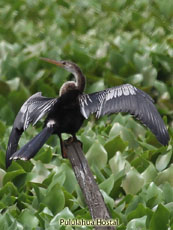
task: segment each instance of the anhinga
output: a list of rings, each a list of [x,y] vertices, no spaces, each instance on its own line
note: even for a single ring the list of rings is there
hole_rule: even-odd
[[[9,139],[6,155],[6,167],[9,167],[13,159],[17,159],[28,160],[34,156],[52,134],[56,134],[60,137],[61,150],[63,155],[64,147],[61,135],[63,133],[71,134],[75,139],[75,134],[80,128],[84,120],[88,118],[90,114],[95,113],[97,118],[107,114],[122,112],[126,112],[132,114],[153,132],[160,143],[167,146],[169,139],[169,135],[167,129],[150,96],[141,90],[129,84],[126,84],[111,88],[106,89],[102,91],[90,94],[84,94],[85,82],[85,77],[80,69],[76,64],[69,61],[57,61],[46,58],[40,58],[43,60],[63,68],[70,72],[74,75],[76,81],[69,81],[63,84],[60,90],[59,97],[57,98],[49,98],[45,97],[39,92],[31,96],[22,106],[16,117]],[[20,149],[17,151],[18,143],[21,135],[27,128],[31,124],[35,125],[45,114],[47,114],[42,131]]]

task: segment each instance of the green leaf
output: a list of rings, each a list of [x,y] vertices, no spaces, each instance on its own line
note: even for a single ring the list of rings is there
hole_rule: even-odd
[[[166,4],[160,0],[156,0],[156,4],[159,6],[160,12],[162,15],[163,13],[165,17],[169,19],[172,15],[173,5],[172,1],[170,0],[167,1],[167,4]]]
[[[52,176],[54,177],[51,177],[51,183],[49,185],[48,190],[51,190],[53,186],[54,187],[56,184],[60,184],[58,185],[63,186],[64,183],[66,178],[66,172],[62,171],[59,171]]]
[[[105,72],[104,74],[104,78],[105,84],[106,82],[109,87],[109,85],[111,86],[115,85],[114,86],[123,84],[124,83],[124,79],[121,77],[115,74],[113,74],[109,72]]]
[[[169,168],[164,170],[165,171],[160,172],[155,180],[158,185],[163,183],[168,182],[173,186],[173,176],[172,178],[173,172],[173,164],[171,164]]]
[[[4,194],[8,194],[9,192],[10,195],[17,196],[18,194],[17,188],[16,188],[12,182],[8,182],[3,186],[4,187],[0,189],[0,197],[2,198]]]
[[[168,151],[168,152],[164,154],[160,154],[157,159],[156,162],[156,167],[158,171],[161,171],[165,169],[169,163],[171,159],[172,154],[172,150]]]
[[[38,152],[40,153],[36,155],[35,160],[39,160],[43,163],[49,163],[51,161],[52,157],[52,150],[49,146],[48,148],[42,148],[40,152]]]
[[[72,219],[74,218],[74,214],[72,213],[68,207],[64,208],[61,212],[57,213],[54,217],[50,222],[48,227],[46,228],[50,230],[54,227],[56,229],[60,229],[60,220],[67,219]]]
[[[19,222],[23,225],[25,229],[30,228],[30,229],[35,228],[38,226],[39,221],[35,215],[35,213],[31,210],[26,209],[22,211],[19,217]]]
[[[10,88],[6,82],[1,80],[0,81],[0,94],[4,95],[4,96],[8,95],[9,91],[10,93]]]
[[[135,194],[143,187],[144,181],[143,177],[133,168],[131,168],[131,169],[127,174],[122,183],[122,188],[125,190],[126,194]]]
[[[137,84],[142,82],[143,80],[143,75],[140,73],[136,74],[135,74],[131,76],[128,78],[128,82],[132,84]]]
[[[152,65],[148,65],[148,66],[143,67],[142,72],[144,81],[143,82],[144,85],[147,86],[153,86],[157,76],[157,72],[156,67],[155,69]]]
[[[64,194],[60,186],[60,185],[57,184],[55,185],[50,189],[52,190],[48,190],[48,192],[46,194],[44,201],[42,203],[46,205],[47,205],[47,207],[51,210],[54,215],[61,211],[64,207],[65,201]]]
[[[143,178],[145,182],[145,184],[152,182],[156,177],[157,175],[157,171],[153,164],[151,162],[150,164],[141,175]]]
[[[173,189],[171,185],[167,182],[163,185],[163,189],[162,187],[163,191],[164,199],[166,203],[172,202],[173,200]]]
[[[115,50],[112,50],[110,54],[109,62],[110,62],[112,69],[114,72],[115,73],[119,73],[121,69],[125,64],[125,61],[123,55],[122,55]]]
[[[1,139],[4,135],[6,129],[5,125],[1,120],[0,123],[0,137]]]
[[[65,172],[65,179],[63,185],[63,186],[69,193],[73,193],[75,189],[77,182],[76,178],[73,171],[70,166],[66,164],[62,164],[61,167],[62,172]]]
[[[113,187],[114,183],[114,175],[112,174],[111,176],[100,184],[99,183],[99,188],[103,190],[109,195]]]
[[[168,228],[169,212],[167,208],[166,208],[161,204],[159,204],[156,210],[151,219],[149,227],[152,230],[159,230],[157,229],[167,230]]]
[[[9,95],[9,101],[11,102],[13,110],[14,110],[16,114],[17,114],[23,103],[27,100],[28,96],[28,95],[25,89],[24,88],[16,91],[12,91]]]
[[[12,205],[16,202],[16,197],[12,196],[9,192],[9,194],[4,194],[4,195],[0,202],[0,208],[3,209],[7,208]]]
[[[17,77],[11,80],[7,81],[7,83],[9,86],[11,90],[17,90],[19,87],[20,83],[20,79]]]
[[[167,90],[166,84],[161,81],[156,80],[154,83],[154,87],[158,90],[160,94],[162,94],[168,91]]]
[[[144,142],[140,142],[139,140],[140,145],[148,150],[155,151],[157,150],[157,148],[151,145]]]
[[[154,182],[151,182],[149,185],[145,186],[142,190],[141,195],[143,199],[147,204],[148,207],[152,208],[159,203],[163,202],[164,198],[163,196],[163,192],[159,187],[154,184]]]
[[[117,151],[114,157],[110,159],[109,164],[111,169],[114,174],[118,173],[119,172],[124,169],[127,163],[127,162],[123,157],[121,153],[121,152],[118,151],[118,153]]]
[[[49,176],[49,171],[44,164],[40,161],[35,162],[35,160],[32,160],[32,161],[34,164],[34,166],[31,172],[27,174],[27,176],[26,180],[29,181],[35,182],[38,183],[42,183],[45,178],[47,178],[48,174]]]
[[[1,109],[5,104],[6,106],[6,97],[1,95],[0,93],[0,105]]]
[[[128,206],[125,212],[126,214],[127,215],[133,211],[136,210],[137,206],[138,208],[139,203],[144,203],[143,197],[141,196],[137,196],[127,195],[125,199],[122,201],[127,203],[125,204],[128,204]]]
[[[23,230],[23,228],[22,224],[21,224],[15,220],[14,220],[12,224],[11,224],[9,228],[8,226],[8,230]]]
[[[143,204],[139,203],[135,209],[127,215],[127,217],[128,221],[132,220],[136,218],[139,218],[145,216],[152,216],[153,214],[153,212]]]
[[[91,93],[95,91],[96,88],[98,90],[96,91],[101,91],[105,89],[104,81],[103,80],[99,80],[101,81],[98,81],[90,86],[88,90],[89,93]]]
[[[146,222],[147,216],[144,216],[140,218],[136,218],[130,221],[127,225],[127,230],[147,230],[146,226]]]
[[[165,207],[169,210],[171,219],[172,222],[173,212],[173,202],[171,202],[165,205]]]
[[[112,210],[114,206],[114,201],[105,191],[101,190],[100,190],[103,196],[105,202]]]
[[[117,151],[123,152],[128,145],[128,143],[123,141],[120,136],[116,136],[118,137],[115,137],[110,140],[108,140],[104,146],[106,150],[108,153],[109,158],[113,157]]]
[[[2,169],[0,169],[0,189],[2,187],[3,183],[3,178],[5,174],[5,171]]]
[[[138,146],[137,140],[136,139],[134,135],[131,131],[131,130],[121,125],[117,122],[115,123],[114,124],[111,129],[109,135],[111,138],[114,137],[119,136],[120,134],[120,136],[124,141],[128,142],[128,145],[132,148],[134,148]]]
[[[86,155],[86,157],[89,163],[90,166],[95,165],[100,169],[104,168],[106,166],[107,160],[107,153],[103,146],[98,142],[95,142],[90,148]]]
[[[5,106],[1,108],[0,119],[3,119],[1,120],[6,121],[7,125],[11,124],[13,121],[14,117],[14,113],[11,108],[10,108],[8,104],[5,105]]]
[[[93,143],[93,139],[91,135],[87,135],[86,133],[82,133],[80,137],[82,139],[80,139],[83,144],[83,151],[86,152],[87,152]],[[88,123],[87,125],[89,125]]]
[[[7,172],[3,179],[3,183],[4,185],[8,182],[15,180],[13,179],[20,175],[25,174],[25,171],[22,169],[18,169],[20,170],[10,171],[12,172]]]
[[[8,229],[12,230],[12,229],[12,225],[14,227],[13,229],[17,230],[20,229],[18,230],[23,230],[22,226],[18,223],[16,221],[13,216],[8,212],[10,211],[8,211],[3,214],[1,214],[0,219],[0,223],[1,229]],[[17,226],[20,228],[16,228]]]
[[[120,192],[121,194],[121,187],[122,181],[125,176],[125,170],[123,170],[121,171],[115,175],[114,176],[114,184],[111,192],[110,195],[112,198],[116,199],[116,198],[119,194]]]

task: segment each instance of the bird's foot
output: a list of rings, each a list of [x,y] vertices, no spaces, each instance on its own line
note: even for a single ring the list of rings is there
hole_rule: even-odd
[[[76,143],[77,142],[81,145],[81,149],[83,149],[83,143],[79,140],[76,139]]]
[[[80,143],[82,149],[83,147],[83,143],[76,138],[76,136],[73,136],[71,137],[66,140],[65,141],[65,145],[68,145],[74,142],[76,142]]]
[[[68,158],[67,154],[66,145],[65,147],[65,142],[63,140],[61,151],[62,157],[66,159]]]
[[[68,158],[67,151],[67,147],[71,144],[76,142],[80,143],[82,149],[83,145],[84,144],[80,141],[74,136],[72,137],[71,137],[64,141],[62,141],[62,149],[61,147],[62,151],[62,157],[64,158]]]
[[[66,141],[65,139],[65,144],[67,145],[73,143],[74,142],[74,138],[73,137],[69,137]]]

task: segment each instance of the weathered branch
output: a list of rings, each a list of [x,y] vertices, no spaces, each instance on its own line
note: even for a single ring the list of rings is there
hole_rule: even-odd
[[[66,153],[70,161],[80,187],[84,195],[86,203],[87,204],[92,218],[95,219],[101,219],[105,220],[107,219],[111,219],[110,215],[104,201],[103,197],[93,176],[83,152],[81,147],[81,143],[77,141],[72,142],[68,140],[64,142],[66,150]],[[106,226],[102,227],[98,226],[94,226],[96,230],[102,229],[107,230],[113,230],[116,228],[114,227]]]

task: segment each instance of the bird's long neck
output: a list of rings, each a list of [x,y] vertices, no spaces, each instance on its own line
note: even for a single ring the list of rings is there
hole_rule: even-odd
[[[86,81],[85,77],[82,72],[79,68],[76,68],[75,72],[73,73],[76,81],[76,85],[77,89],[81,92],[83,92],[85,88]]]
[[[72,73],[74,75],[75,79],[75,81],[68,81],[64,83],[60,89],[59,95],[61,96],[62,95],[66,93],[70,90],[76,90],[76,89],[80,91],[80,93],[84,93],[83,92],[85,88],[85,81],[86,83],[85,77],[82,72],[79,68],[78,66]]]

